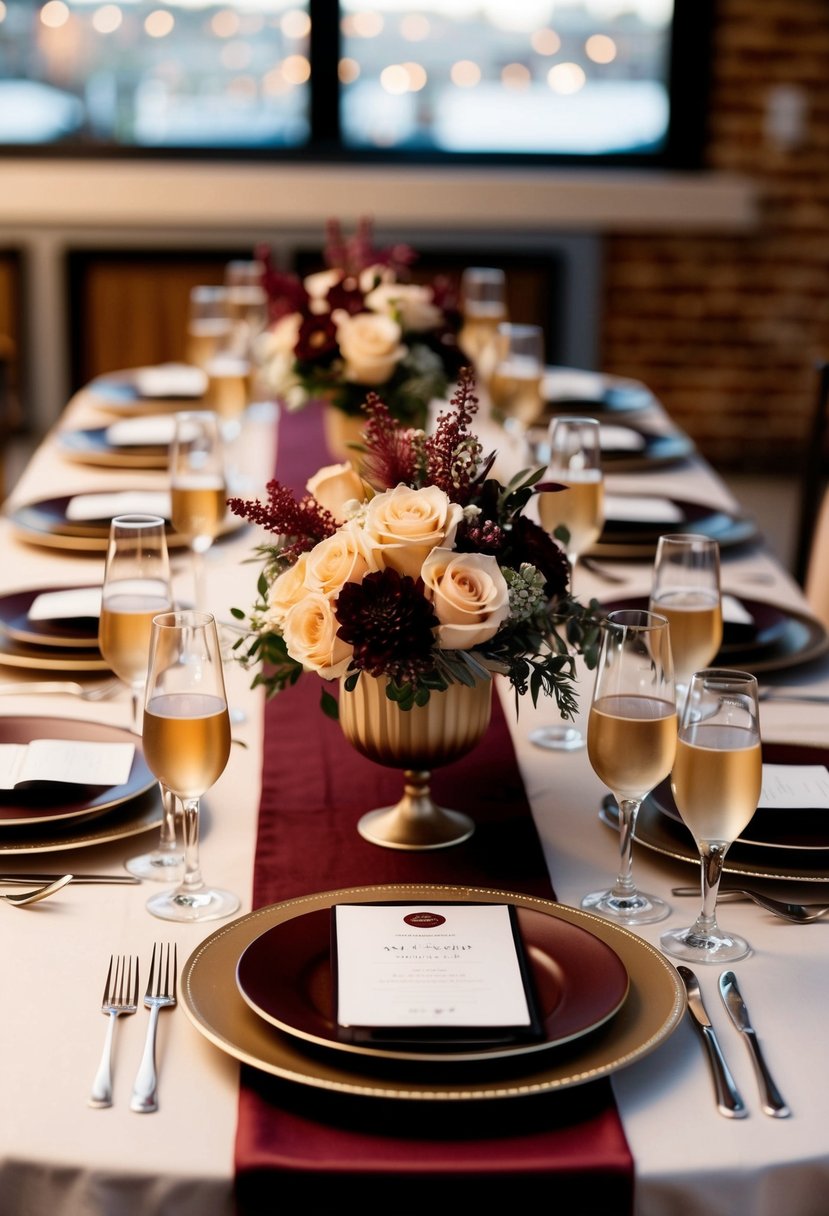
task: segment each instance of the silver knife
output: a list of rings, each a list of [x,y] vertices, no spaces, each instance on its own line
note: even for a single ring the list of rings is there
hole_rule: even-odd
[[[684,966],[678,966],[678,972],[685,986],[688,999],[688,1005],[694,1024],[701,1036],[707,1051],[714,1081],[718,1109],[721,1114],[729,1118],[742,1118],[747,1116],[748,1111],[725,1061],[714,1030],[704,1006],[697,977],[690,969]]]
[[[773,1117],[784,1118],[790,1115],[790,1109],[783,1099],[768,1069],[733,971],[728,970],[722,973],[719,980],[719,989],[724,1003],[734,1025],[744,1038],[750,1052],[760,1088],[762,1108],[765,1113]]]
[[[71,883],[101,884],[138,885],[141,880],[131,875],[97,874],[73,874]],[[0,875],[0,884],[23,884],[33,882],[50,882],[60,877],[58,873],[39,873],[24,872],[17,874],[6,874]]]

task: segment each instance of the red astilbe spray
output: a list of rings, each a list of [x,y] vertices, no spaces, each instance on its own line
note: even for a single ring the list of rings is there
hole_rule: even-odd
[[[393,488],[401,483],[415,487],[418,483],[418,474],[422,459],[422,434],[414,429],[400,425],[377,393],[369,392],[363,407],[367,420],[363,430],[363,441],[364,449],[361,454],[364,476],[375,487]]]
[[[320,541],[338,532],[338,525],[333,515],[312,496],[307,494],[298,500],[292,491],[274,479],[267,483],[267,502],[230,497],[227,504],[233,513],[284,538],[286,543],[280,546],[280,557],[287,564],[292,563],[303,552],[310,551]]]
[[[470,500],[473,483],[479,478],[482,447],[478,438],[467,430],[480,405],[474,392],[475,380],[471,368],[465,367],[460,371],[457,389],[450,399],[450,409],[440,414],[433,434],[424,440],[425,468],[425,482],[443,490],[452,501],[464,505]]]

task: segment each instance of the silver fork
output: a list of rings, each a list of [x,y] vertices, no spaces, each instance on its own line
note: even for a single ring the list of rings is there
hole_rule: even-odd
[[[152,1112],[158,1109],[157,1091],[156,1048],[156,1037],[159,1009],[176,1006],[177,965],[177,949],[174,944],[171,963],[170,946],[159,943],[153,946],[147,989],[144,998],[144,1005],[150,1009],[150,1016],[143,1053],[135,1081],[130,1106],[133,1111],[144,1113]]]
[[[11,684],[0,684],[0,696],[10,694],[37,694],[41,693],[66,694],[77,696],[87,701],[95,702],[112,698],[126,687],[121,681],[115,679],[96,685],[86,686],[74,681],[34,681],[29,683]]]
[[[719,889],[718,900],[737,899],[748,899],[770,912],[792,923],[803,924],[812,923],[829,916],[829,904],[803,904],[779,900],[749,888],[728,887]],[[674,895],[700,895],[700,887],[677,887],[671,889]]]
[[[112,955],[106,977],[101,1009],[109,1018],[104,1047],[89,1099],[89,1105],[96,1108],[110,1107],[112,1103],[112,1052],[115,1022],[119,1016],[136,1013],[138,1005],[139,977],[138,957]]]

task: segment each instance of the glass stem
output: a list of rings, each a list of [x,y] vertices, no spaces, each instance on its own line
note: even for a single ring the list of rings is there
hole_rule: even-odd
[[[205,885],[201,874],[199,858],[199,798],[181,799],[183,815],[183,827],[185,858],[185,870],[179,890],[180,894],[184,895],[201,890]]]
[[[694,933],[707,937],[718,932],[716,913],[717,896],[727,850],[729,846],[727,842],[702,842],[701,847],[701,869],[702,907],[693,928]]]
[[[142,704],[143,696],[143,684],[134,684],[130,686],[132,730],[136,735],[141,735],[143,722],[143,708]]]
[[[632,856],[635,824],[641,800],[637,799],[619,799],[620,848],[620,868],[612,890],[612,896],[624,899],[636,894],[636,887],[632,878]]]
[[[160,854],[177,853],[178,849],[176,830],[176,801],[175,796],[163,783],[159,783],[161,793],[163,812],[159,841],[156,852]]]
[[[207,597],[206,593],[205,570],[204,554],[198,549],[194,548],[192,551],[194,584],[194,594],[195,606],[198,611],[205,611]]]

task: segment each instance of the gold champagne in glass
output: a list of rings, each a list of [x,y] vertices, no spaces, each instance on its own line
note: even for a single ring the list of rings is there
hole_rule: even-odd
[[[206,369],[210,361],[223,349],[227,347],[232,331],[227,288],[219,285],[200,285],[192,288],[190,294],[186,338],[186,358],[188,363]]]
[[[693,672],[707,667],[716,656],[722,643],[723,628],[720,581],[719,545],[716,541],[701,534],[665,534],[659,538],[654,564],[650,609],[664,616],[669,620],[678,697],[680,701],[685,695]]]
[[[135,733],[141,734],[141,702],[147,676],[152,621],[154,616],[173,607],[165,520],[159,516],[135,514],[112,518],[105,567],[99,628],[99,645],[102,655],[115,673],[130,689],[132,708],[132,728]],[[136,877],[169,882],[180,876],[184,856],[177,843],[174,798],[162,783],[163,818],[159,841],[153,850],[128,859],[124,866]]]
[[[153,621],[144,714],[143,737],[145,758],[152,772],[178,797],[182,805],[185,847],[184,874],[178,887],[151,898],[146,905],[151,914],[173,921],[202,921],[229,915],[239,907],[239,899],[229,891],[206,885],[201,872],[199,856],[200,799],[225,770],[230,752],[230,727],[218,635],[214,617],[209,613],[185,611],[160,614]]]
[[[561,417],[552,421],[548,429],[550,449],[549,461],[542,481],[537,487],[539,520],[546,531],[557,538],[557,529],[566,529],[566,542],[563,538],[559,541],[565,548],[570,569],[570,589],[572,594],[575,567],[578,557],[591,546],[601,533],[604,520],[604,482],[601,463],[600,430],[597,420],[584,417]],[[557,723],[538,727],[530,733],[530,741],[537,746],[552,750],[574,750],[583,746],[585,741],[581,731],[575,726]]]
[[[496,335],[499,324],[507,320],[506,291],[505,273],[500,268],[469,267],[462,273],[460,291],[462,316],[463,320],[458,336],[458,345],[471,362],[480,385],[485,387],[489,381],[496,361]]]
[[[674,761],[677,733],[677,715],[668,621],[658,615],[638,610],[622,610],[610,613],[605,622],[592,700],[589,713],[587,743],[590,762],[599,779],[613,792],[619,807],[620,829],[620,865],[614,885],[586,894],[580,905],[627,925],[647,924],[665,918],[671,909],[663,900],[639,890],[632,879],[632,851],[636,819],[644,797],[670,773]]]
[[[717,923],[716,906],[719,884],[727,850],[752,819],[760,797],[762,781],[762,762],[757,678],[748,673],[714,668],[693,673],[682,713],[671,783],[675,803],[701,854],[702,909],[693,925],[663,934],[659,943],[666,953],[687,961],[707,963],[733,962],[749,953],[751,947],[742,937],[723,931]]]
[[[202,611],[205,607],[206,597],[203,560],[220,528],[226,512],[227,489],[224,467],[224,452],[216,414],[212,411],[185,411],[175,414],[175,427],[170,456],[171,518],[175,531],[186,538],[193,560],[196,606]]]
[[[544,370],[544,334],[540,326],[504,322],[496,328],[496,358],[489,382],[489,395],[492,417],[526,446],[529,428],[535,423],[542,413],[544,405],[542,386]]]

